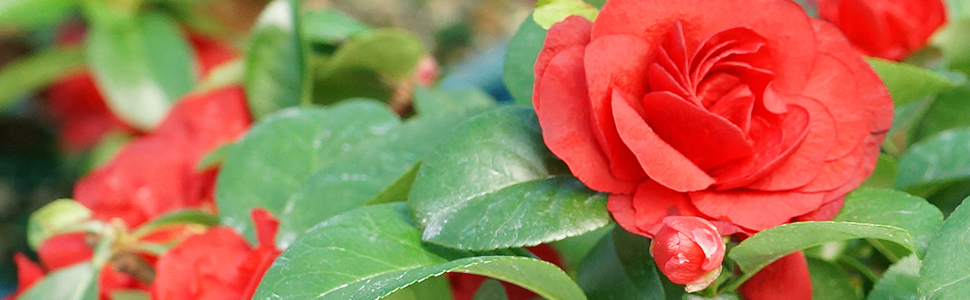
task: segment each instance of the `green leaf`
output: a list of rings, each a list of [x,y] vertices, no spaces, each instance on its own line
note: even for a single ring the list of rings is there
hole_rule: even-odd
[[[848,276],[842,268],[832,263],[817,259],[807,258],[809,272],[812,284],[812,300],[829,300],[833,299],[846,300],[853,300],[862,299],[862,295],[860,290],[852,285]]]
[[[5,0],[0,2],[0,27],[10,27],[30,29],[46,25],[51,25],[63,18],[75,8],[77,0]]]
[[[931,98],[927,98],[912,102],[906,105],[895,107],[893,123],[889,131],[883,144],[883,149],[891,156],[898,157],[902,155],[913,141],[913,137],[917,131],[920,122],[927,111],[933,102]]]
[[[908,256],[889,267],[878,282],[874,286],[867,299],[868,300],[920,300],[917,290],[917,284],[921,262],[914,256]]]
[[[896,188],[910,189],[933,185],[970,178],[970,155],[966,155],[970,150],[970,128],[960,128],[945,131],[937,134],[912,146],[899,160],[899,174],[896,180]]]
[[[920,268],[919,275],[917,282],[920,299],[949,300],[965,299],[970,293],[970,254],[967,250],[967,245],[970,245],[970,201],[965,201],[948,217],[939,233],[932,241]]]
[[[899,168],[896,159],[889,155],[880,153],[878,157],[876,168],[870,176],[860,185],[864,187],[889,189],[894,188],[896,178],[899,173]]]
[[[870,238],[884,240],[896,243],[912,251],[914,250],[913,239],[906,231],[900,228],[891,226],[859,223],[825,221],[823,222],[801,222],[782,225],[762,231],[745,240],[732,250],[728,255],[744,273],[751,273],[756,272],[776,260],[784,256],[809,247],[816,246],[829,242],[863,238]]]
[[[896,190],[882,190],[861,188],[846,196],[845,204],[840,212],[831,221],[864,223],[893,226],[905,230],[913,239],[918,256],[922,257],[931,240],[943,225],[943,215],[939,209],[925,200]]]
[[[17,298],[19,300],[47,300],[51,299],[66,300],[98,300],[98,275],[101,269],[95,267],[89,262],[85,262],[53,272],[48,274]]]
[[[582,234],[603,227],[612,220],[605,207],[607,196],[590,190],[568,174],[568,169],[545,147],[535,114],[531,109],[519,107],[505,107],[480,115],[460,126],[425,159],[409,196],[409,207],[413,218],[422,231],[424,240],[449,247],[468,250],[485,250],[536,245]]]
[[[46,205],[32,214],[29,220],[27,232],[29,245],[34,249],[39,249],[39,247],[46,239],[69,230],[90,219],[92,214],[90,210],[76,201],[69,199],[58,199]]]
[[[197,172],[201,172],[217,166],[221,164],[225,161],[226,157],[231,150],[235,145],[234,143],[229,143],[222,145],[208,153],[200,159],[195,168]]]
[[[965,85],[953,90],[945,92],[936,97],[929,106],[920,121],[918,127],[914,128],[913,141],[920,141],[946,130],[961,127],[970,127],[970,119],[968,113],[970,110],[970,101],[966,101],[970,96],[970,86]]]
[[[322,10],[312,10],[304,12],[302,16],[303,24],[302,32],[305,39],[311,42],[327,44],[338,44],[348,39],[353,36],[369,31],[371,27],[336,9],[324,9]]]
[[[218,178],[215,192],[217,205],[225,223],[252,237],[254,233],[249,223],[249,211],[255,207],[264,207],[277,216],[285,215],[290,197],[300,189],[308,177],[334,163],[341,154],[353,151],[355,145],[369,139],[385,135],[400,123],[396,115],[383,104],[371,101],[351,101],[328,109],[312,108],[293,108],[281,111],[254,125],[246,135],[232,147],[226,157]],[[290,220],[282,219],[282,229],[279,235],[280,240],[292,239],[303,232],[288,232]],[[303,211],[308,214],[316,213],[312,211]]]
[[[426,53],[423,45],[418,37],[413,33],[402,29],[388,28],[371,30],[353,37],[336,51],[325,67],[326,72],[343,69],[358,69],[373,70],[396,81],[400,81],[411,73],[422,56]]]
[[[211,71],[208,76],[203,79],[194,90],[193,93],[197,93],[202,94],[214,90],[231,86],[237,86],[244,83],[246,72],[246,67],[245,62],[241,59],[235,59],[231,61],[218,66]]]
[[[896,106],[901,106],[924,97],[936,94],[943,91],[956,87],[959,83],[953,81],[932,71],[903,63],[894,62],[877,58],[866,58],[869,64],[875,70],[886,85]]]
[[[665,299],[664,289],[654,261],[648,250],[651,245],[650,240],[627,232],[621,228],[616,228],[611,235],[604,237],[583,260],[578,270],[577,281],[591,300],[628,299],[661,300]]]
[[[530,16],[524,20],[522,24],[509,43],[504,61],[503,74],[503,79],[516,104],[532,106],[532,97],[535,79],[534,74],[534,66],[540,52],[541,52],[547,32]]]
[[[510,256],[492,256],[470,257],[451,260],[434,252],[420,241],[420,233],[410,224],[403,203],[364,207],[339,215],[315,226],[283,252],[266,273],[256,292],[255,298],[262,299],[276,298],[287,299],[379,299],[399,289],[446,272],[456,272],[483,275],[519,285],[549,299],[585,299],[581,291],[566,274],[550,263],[530,258]]]
[[[448,278],[442,276],[437,277],[433,277],[398,290],[382,298],[384,300],[453,300],[454,298],[452,294]]]
[[[390,101],[394,93],[395,87],[385,78],[375,70],[356,68],[347,68],[333,69],[317,68],[313,82],[313,87],[312,103],[320,105],[329,105],[345,99],[358,98],[362,97],[376,99],[386,102]]]
[[[303,102],[305,78],[304,53],[304,46],[299,34],[300,23],[297,17],[297,8],[292,0],[275,0],[266,6],[258,18],[252,33],[252,39],[246,59],[246,71],[244,79],[247,96],[252,113],[257,119],[261,119],[271,113],[286,107],[296,106]]]
[[[193,56],[188,43],[182,35],[178,23],[166,15],[155,12],[148,12],[133,20],[126,22],[92,22],[86,45],[86,57],[94,77],[113,112],[128,123],[143,130],[150,130],[163,119],[174,102],[191,90],[195,80]]]
[[[111,300],[150,300],[150,296],[148,292],[140,290],[130,289],[126,289],[124,290],[119,290],[111,293]]]
[[[17,103],[19,96],[49,85],[72,70],[78,69],[83,66],[84,60],[83,50],[77,48],[51,48],[5,65],[0,71],[0,112],[4,111]],[[4,4],[0,4],[1,11]],[[20,2],[32,2],[33,0]]]
[[[414,92],[414,104],[416,112],[422,117],[445,117],[451,115],[458,114],[467,115],[473,112],[477,112],[489,107],[494,106],[495,100],[477,88],[466,88],[453,90],[437,89],[432,89],[416,86]]]
[[[590,21],[594,21],[599,11],[591,5],[580,0],[538,0],[533,16],[535,22],[545,29],[549,29],[554,24],[564,20],[570,16],[577,15],[585,18]]]
[[[481,284],[475,294],[472,300],[508,300],[507,292],[500,282],[492,279],[488,279]]]
[[[202,225],[208,227],[219,225],[219,217],[210,213],[198,210],[182,210],[163,215],[146,224],[141,226],[131,234],[138,238],[152,233],[162,228],[179,225],[192,224]]]
[[[603,238],[612,233],[615,228],[615,224],[608,225],[593,231],[580,235],[553,242],[550,244],[558,253],[567,271],[571,274],[575,274],[584,258],[596,247]]]

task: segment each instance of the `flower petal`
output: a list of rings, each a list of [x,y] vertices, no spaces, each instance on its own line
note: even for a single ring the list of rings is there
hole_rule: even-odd
[[[767,192],[737,189],[728,191],[715,191],[707,190],[688,193],[690,199],[696,208],[702,213],[716,219],[728,221],[747,229],[758,231],[787,223],[791,219],[818,209],[823,203],[824,193],[776,192]]]
[[[737,291],[747,300],[812,300],[812,287],[806,259],[802,252],[797,252],[781,258],[761,270],[742,285]]]
[[[588,45],[590,38],[590,34],[592,23],[583,17],[577,16],[571,16],[560,22],[553,25],[548,32],[542,49],[537,58],[534,69],[535,77],[533,100],[534,109],[539,110],[539,100],[541,81],[545,74],[545,70],[551,62],[558,54],[574,47]]]

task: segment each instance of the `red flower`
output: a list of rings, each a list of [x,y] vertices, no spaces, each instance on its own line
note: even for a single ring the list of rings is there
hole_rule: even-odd
[[[472,300],[478,290],[487,278],[487,277],[472,274],[458,273],[448,273],[447,276],[451,287],[454,300]],[[533,247],[526,248],[540,259],[550,262],[562,268],[563,264],[559,255],[554,248],[546,244],[543,244]],[[528,290],[513,284],[501,282],[506,291],[509,300],[525,300],[534,299],[539,296]]]
[[[892,103],[882,82],[833,26],[809,18],[795,2],[778,0],[610,0],[593,23],[575,16],[551,27],[535,68],[536,81],[533,101],[547,146],[591,189],[611,193],[607,207],[624,229],[651,238],[661,227],[663,218],[672,215],[695,216],[712,221],[722,235],[757,232],[811,213],[814,219],[830,218],[836,209],[814,214],[824,206],[840,207],[844,195],[857,186],[872,172],[881,142],[892,121]]]
[[[61,143],[67,147],[69,151],[80,151],[95,146],[108,132],[117,131],[132,135],[138,134],[138,131],[113,114],[98,89],[90,73],[86,71],[69,75],[50,86],[46,93],[48,101],[45,105],[50,112],[60,128]],[[189,39],[198,59],[200,66],[200,73],[202,77],[207,76],[214,68],[231,60],[238,56],[233,49],[217,41],[195,34],[190,34]],[[60,45],[76,45],[82,41],[85,35],[83,27],[71,26],[63,29],[59,32],[58,41]]]
[[[900,60],[924,46],[933,33],[946,22],[946,10],[942,0],[817,0],[818,12],[821,19],[831,22],[843,32],[855,48],[866,55],[879,57],[891,60]]]
[[[152,292],[152,299],[161,300],[247,299],[251,299],[263,275],[281,251],[275,249],[274,242],[279,222],[268,212],[262,209],[254,209],[252,215],[258,238],[258,245],[253,249],[243,237],[229,227],[219,227],[211,229],[204,234],[190,237],[166,253],[158,260],[155,280]]]
[[[812,300],[811,280],[805,257],[800,251],[781,258],[766,267],[743,284],[737,291],[747,300]]]
[[[196,166],[203,156],[220,146],[235,140],[245,132],[251,121],[246,105],[244,93],[241,88],[230,88],[199,95],[192,95],[179,102],[155,131],[130,143],[108,164],[81,179],[75,187],[74,195],[76,200],[92,210],[96,219],[105,220],[121,218],[131,229],[160,215],[183,208],[199,208],[213,210],[213,191],[216,169],[197,173]]]
[[[709,222],[701,218],[691,217],[672,216],[664,218],[662,227],[656,234],[652,242],[650,250],[659,269],[673,282],[678,284],[687,285],[687,292],[693,292],[703,290],[715,280],[720,273],[725,250],[725,246],[716,228]]]
[[[35,263],[21,253],[17,253],[14,257],[14,261],[17,268],[18,283],[18,287],[15,293],[4,298],[4,300],[12,300],[17,299],[18,296],[30,288],[44,276],[44,273],[40,266]]]

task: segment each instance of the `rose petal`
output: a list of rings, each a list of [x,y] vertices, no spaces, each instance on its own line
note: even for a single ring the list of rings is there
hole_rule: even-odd
[[[618,90],[614,90],[613,110],[615,117],[615,126],[624,143],[631,149],[644,172],[653,180],[675,191],[692,191],[706,188],[712,184],[714,180],[683,155],[660,138],[628,102],[632,100],[630,96]]]
[[[826,157],[834,145],[840,132],[836,131],[834,119],[828,109],[816,100],[808,98],[802,98],[798,103],[810,112],[810,126],[808,134],[791,156],[782,162],[772,171],[757,181],[744,187],[764,191],[780,191],[793,189],[804,186],[817,178],[822,170]]]
[[[275,241],[280,223],[280,221],[276,218],[266,209],[259,207],[251,210],[251,218],[256,229],[258,245],[264,247],[275,248]]]
[[[575,16],[570,16],[563,21],[555,24],[550,28],[546,36],[543,47],[537,58],[534,69],[535,81],[534,87],[533,102],[534,108],[538,111],[540,107],[538,101],[540,93],[541,81],[545,74],[545,70],[554,58],[560,53],[568,49],[578,46],[584,46],[589,43],[590,33],[592,27],[592,23],[583,17]]]
[[[651,233],[647,237],[651,237],[662,227],[664,218],[671,216],[693,216],[704,217],[693,205],[684,193],[677,192],[663,186],[655,182],[649,180],[640,184],[632,199],[632,204],[635,211],[635,225],[639,230]]]
[[[707,190],[688,193],[690,200],[700,212],[715,219],[728,221],[750,230],[759,231],[786,223],[791,219],[818,209],[823,203],[824,193],[776,192],[765,192],[741,189],[726,191],[713,191]]]
[[[746,300],[812,300],[812,284],[806,260],[802,252],[797,252],[781,258],[767,266],[741,285],[738,291]]]
[[[584,67],[582,57],[584,53],[582,48],[576,47],[561,53],[551,61],[545,73],[542,85],[536,90],[542,92],[542,96],[535,99],[542,109],[537,109],[536,112],[543,131],[543,138],[552,153],[566,162],[572,173],[591,189],[613,193],[631,193],[635,188],[636,183],[622,180],[613,175],[607,157],[599,147],[593,133],[590,108],[585,87]]]
[[[753,117],[750,130],[748,136],[755,140],[753,155],[749,159],[736,163],[708,171],[718,180],[717,190],[727,190],[742,187],[755,181],[766,175],[783,162],[797,150],[797,146],[808,136],[810,123],[808,110],[796,105],[788,105],[785,114],[773,118],[777,120],[768,120],[762,117]]]

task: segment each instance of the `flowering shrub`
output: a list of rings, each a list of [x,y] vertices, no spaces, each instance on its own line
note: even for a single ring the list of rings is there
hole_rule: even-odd
[[[53,200],[25,217],[27,250],[11,255],[18,279],[4,299],[126,300],[131,299],[726,299],[755,300],[868,299],[966,299],[970,260],[965,250],[970,210],[963,202],[968,196],[970,139],[966,43],[970,36],[962,1],[616,0],[556,0],[492,2],[420,1],[401,6],[386,0],[373,7],[366,1],[197,1],[11,0],[0,5],[0,29],[33,33],[58,28],[57,33],[29,40],[40,48],[0,68],[0,108],[12,114],[52,119],[68,158],[62,166],[77,176],[68,199]],[[461,51],[496,41],[483,35],[502,30],[508,7],[520,7],[529,17],[508,27],[511,40],[468,60]],[[414,13],[405,18],[347,14],[358,10],[379,15],[374,7]],[[402,19],[412,31],[367,23]],[[437,3],[469,11],[447,14]],[[0,201],[7,194],[0,176]]]

